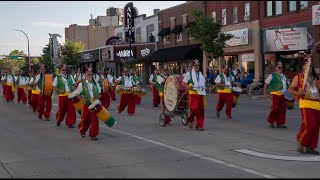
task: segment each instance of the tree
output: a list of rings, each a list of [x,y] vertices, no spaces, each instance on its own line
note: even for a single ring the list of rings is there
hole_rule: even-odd
[[[200,41],[201,45],[200,49],[204,52],[213,54],[212,55],[212,57],[220,57],[224,55],[224,48],[226,48],[226,46],[225,42],[233,37],[233,35],[222,33],[221,32],[221,27],[222,27],[221,23],[216,23],[211,16],[205,16],[203,11],[201,10],[196,10],[192,11],[191,15],[195,17],[195,21],[193,25],[192,25],[187,28],[187,33],[196,39]]]
[[[66,42],[63,49],[61,55],[62,53],[62,62],[67,65],[79,65],[82,57],[81,58],[81,53],[84,49],[84,44],[81,42]]]
[[[52,60],[50,54],[50,47],[48,43],[42,50],[43,55],[42,53],[41,57],[43,58],[40,58],[39,63],[43,64],[48,68],[46,69],[50,71],[53,72],[53,68],[54,68]]]
[[[22,51],[16,50],[14,50],[10,52],[9,55],[10,56],[22,56],[26,57],[27,55]]]

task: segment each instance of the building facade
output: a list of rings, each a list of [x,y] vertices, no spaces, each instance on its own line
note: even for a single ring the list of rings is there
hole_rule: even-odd
[[[80,42],[84,43],[84,49],[87,50],[97,48],[103,46],[105,43],[106,39],[113,36],[114,32],[114,26],[112,25],[106,27],[90,25],[86,26],[80,26],[76,24],[71,24],[73,25],[69,25],[69,27],[65,28],[65,42],[69,41],[74,42]]]

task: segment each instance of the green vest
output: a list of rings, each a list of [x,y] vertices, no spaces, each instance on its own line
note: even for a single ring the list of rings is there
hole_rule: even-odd
[[[157,81],[156,83],[156,87],[159,92],[163,92],[164,84],[159,84]],[[166,79],[164,75],[162,74],[158,75],[160,76],[164,79]]]
[[[120,76],[120,82],[117,84],[122,85],[124,86],[124,83],[123,76]]]
[[[44,81],[44,77],[41,73],[40,76],[39,80],[37,84],[40,90],[42,91],[43,87],[43,83],[42,82]]]
[[[273,72],[272,75],[272,79],[268,87],[269,91],[272,92],[279,91],[283,89],[283,84],[281,79],[281,75],[279,73]],[[289,83],[287,77],[284,75],[286,78],[286,82],[287,88],[289,87]]]
[[[67,83],[69,87],[71,93],[72,92],[74,91],[74,86],[73,88],[74,82],[71,74],[69,74],[67,79]]]
[[[90,96],[88,87],[86,83],[86,80],[82,80],[81,84],[82,83],[83,90],[80,95],[85,99],[85,105],[89,105],[93,102],[91,102],[91,98]],[[92,81],[93,85],[93,97],[94,95],[93,99],[97,99],[98,95],[98,88],[96,82]]]
[[[221,84],[225,84],[225,79],[222,73],[220,74],[219,75],[221,79]],[[226,88],[224,87],[218,86],[216,87],[220,90],[224,90]],[[232,77],[229,73],[229,80],[232,85]]]
[[[11,75],[6,75],[4,81],[5,86],[7,83],[7,77]],[[12,83],[15,85],[15,79],[13,74],[11,74],[13,81]]]
[[[58,75],[56,76],[57,78],[57,86],[55,86],[59,89],[64,91],[65,93],[66,89],[65,85],[62,79],[62,75]],[[58,95],[59,94],[63,94],[63,93],[56,91]]]

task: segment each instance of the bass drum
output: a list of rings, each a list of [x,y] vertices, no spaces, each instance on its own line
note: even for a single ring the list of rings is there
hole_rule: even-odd
[[[52,84],[53,80],[53,75],[51,74],[46,74],[44,77],[44,81],[43,81],[41,94],[44,96],[52,96],[53,90]]]
[[[183,110],[187,108],[188,106],[188,94],[186,93],[188,89],[184,86],[182,85],[183,77],[183,76],[174,75],[170,75],[166,80],[164,84],[163,94],[164,102],[166,109],[170,112],[172,112],[176,110]]]

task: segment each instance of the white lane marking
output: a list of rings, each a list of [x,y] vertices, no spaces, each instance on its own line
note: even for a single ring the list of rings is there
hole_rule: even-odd
[[[258,157],[272,159],[280,160],[291,161],[302,161],[311,162],[320,161],[320,156],[306,156],[302,157],[292,156],[287,156],[275,155],[263,153],[257,152],[252,150],[244,149],[240,149],[238,150],[233,150],[240,153],[241,153]]]
[[[188,154],[192,156],[207,160],[211,161],[212,162],[220,164],[237,169],[253,174],[259,176],[266,178],[276,178],[276,177],[271,175],[260,172],[257,171],[249,168],[243,167],[230,163],[220,160],[203,155],[199,154],[186,150],[182,149],[158,142],[145,138],[132,134],[128,133],[108,127],[104,125],[99,125],[100,127],[117,132],[121,134],[124,134],[135,138],[155,144],[161,146],[184,153]],[[75,120],[80,121],[82,120],[78,118]],[[51,113],[57,113],[53,111],[52,111]]]

